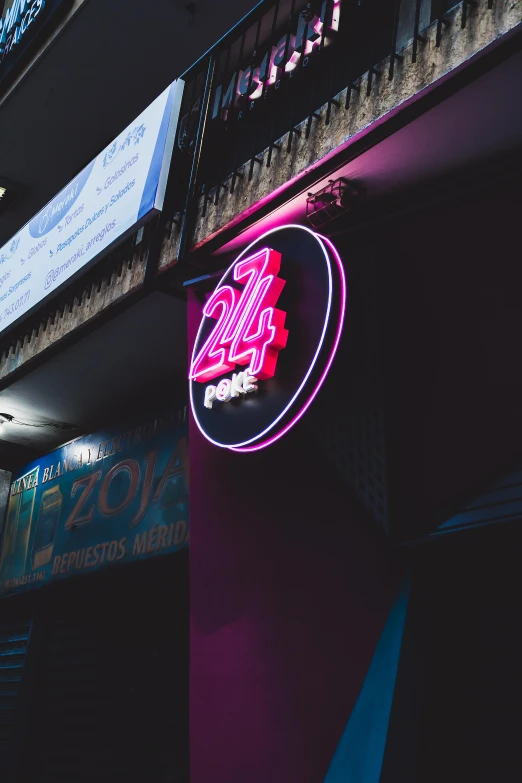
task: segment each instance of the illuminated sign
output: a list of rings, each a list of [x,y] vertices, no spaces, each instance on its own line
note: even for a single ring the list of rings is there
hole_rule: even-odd
[[[193,350],[189,376],[191,404],[196,423],[205,437],[215,445],[241,452],[258,450],[278,440],[299,420],[314,399],[323,383],[336,353],[341,335],[346,302],[346,284],[341,260],[331,241],[305,227],[291,225],[269,231],[246,249],[233,263],[203,306],[202,319]]]
[[[72,0],[14,0],[9,5],[0,21],[0,81],[2,81],[28,50],[33,42],[45,28],[58,19],[59,13],[72,5]]]
[[[291,73],[303,57],[302,64],[306,68],[311,53],[323,42],[327,45],[330,41],[327,34],[339,30],[340,8],[341,0],[324,0],[316,13],[308,8],[299,14],[295,33],[285,33],[276,44],[265,52],[258,65],[249,65],[246,69],[234,72],[226,85],[220,84],[215,90],[213,103],[212,118],[222,117],[226,119],[226,112],[233,106],[244,100],[252,102],[262,97],[265,84],[272,85],[277,89],[283,72]]]
[[[188,477],[188,434],[185,413],[168,411],[163,415],[127,429],[110,430],[77,439],[26,466],[13,476],[0,555],[0,594],[49,583],[54,580],[115,565],[178,551],[187,547],[189,538]]]
[[[286,313],[274,307],[286,282],[277,276],[280,268],[281,255],[268,247],[235,264],[232,278],[243,286],[242,290],[229,286],[218,287],[205,306],[203,313],[206,317],[217,318],[217,323],[192,365],[191,378],[200,382],[217,377],[241,364],[249,364],[250,374],[262,379],[274,376],[278,351],[286,345],[288,333],[284,326]]]
[[[16,0],[7,10],[4,17],[0,21],[0,58],[3,60],[15,46],[19,44],[30,27],[36,20],[45,7],[45,0]]]

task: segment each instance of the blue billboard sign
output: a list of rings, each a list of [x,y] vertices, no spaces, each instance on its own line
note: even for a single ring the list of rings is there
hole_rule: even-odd
[[[177,551],[188,546],[189,536],[188,480],[188,430],[185,418],[177,413],[153,419],[142,425],[124,430],[111,430],[78,439],[27,466],[15,476],[11,486],[0,559],[0,594],[6,593],[114,565]]]

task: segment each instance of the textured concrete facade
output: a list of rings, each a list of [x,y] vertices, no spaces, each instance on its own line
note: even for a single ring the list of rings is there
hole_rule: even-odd
[[[37,328],[34,328],[6,349],[0,358],[0,381],[5,378],[31,360],[65,338],[75,330],[85,325],[107,308],[115,304],[142,285],[144,281],[148,255],[148,245],[143,243],[136,247],[129,259],[119,263],[110,273],[103,276],[100,271],[100,279],[84,286],[75,297],[71,296],[72,301],[47,312]]]
[[[291,150],[287,152],[287,137],[282,138],[279,150],[273,150],[272,164],[255,167],[251,182],[246,175],[237,179],[234,192],[221,190],[217,203],[211,198],[205,210],[203,200],[198,204],[192,247],[197,248],[252,215],[277,192],[304,177],[320,163],[333,160],[339,151],[348,147],[379,123],[383,123],[448,77],[522,23],[522,0],[494,0],[491,9],[487,0],[479,0],[473,5],[468,5],[466,24],[462,26],[463,3],[448,11],[440,45],[436,45],[438,25],[434,24],[422,32],[425,42],[418,44],[416,62],[412,61],[413,44],[409,42],[401,51],[402,59],[395,61],[393,79],[388,79],[389,59],[375,66],[381,76],[373,76],[368,96],[368,73],[361,76],[359,93],[352,90],[348,109],[346,89],[336,96],[341,107],[333,106],[329,125],[325,123],[327,104],[319,109],[320,121],[313,124],[308,139],[304,133],[294,137]],[[39,326],[12,343],[0,358],[0,381],[98,315],[105,309],[142,285],[145,277],[146,257],[140,244],[129,264],[125,264],[121,274],[115,272],[106,277],[100,268],[98,281],[73,299],[73,304],[45,312]],[[164,236],[158,266],[164,270],[178,261],[180,221],[171,221]],[[56,36],[71,17],[87,0],[75,0],[72,10],[55,31]],[[259,155],[267,162],[267,150]],[[238,170],[246,172],[249,163]]]
[[[440,46],[436,47],[437,27],[436,22],[422,33],[427,42],[418,44],[416,62],[412,62],[413,42],[406,45],[401,52],[402,59],[395,62],[393,79],[388,78],[389,58],[376,66],[381,76],[372,76],[370,95],[367,94],[368,74],[363,75],[360,81],[360,92],[352,91],[348,109],[345,109],[347,89],[336,96],[341,108],[333,106],[329,125],[325,123],[327,104],[318,111],[322,119],[313,125],[308,139],[304,133],[294,137],[291,150],[287,153],[287,136],[281,137],[280,150],[274,149],[270,168],[265,165],[255,168],[252,181],[248,180],[246,164],[238,170],[246,176],[237,179],[234,191],[221,190],[216,206],[214,198],[209,200],[205,209],[203,199],[199,202],[195,231],[192,246],[196,248],[252,214],[276,192],[307,174],[319,163],[327,160],[362,136],[378,123],[382,123],[484,50],[522,23],[522,0],[495,0],[491,9],[486,0],[481,1],[467,6],[466,24],[462,28],[463,3],[457,4],[447,15]],[[178,229],[174,225],[162,251],[161,265],[165,267],[176,261]],[[268,149],[259,156],[267,161]]]

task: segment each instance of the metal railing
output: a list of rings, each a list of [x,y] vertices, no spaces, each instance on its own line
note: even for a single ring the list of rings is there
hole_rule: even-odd
[[[441,46],[449,8],[458,4],[453,0],[269,0],[259,5],[183,76],[186,84],[175,151],[176,189],[179,195],[175,204],[176,220],[183,221],[179,258],[185,254],[196,204],[204,198],[204,210],[211,204],[216,204],[224,191],[233,192],[239,178],[252,178],[257,167],[272,165],[273,151],[281,148],[281,139],[285,136],[286,151],[290,152],[296,136],[309,135],[315,123],[322,121],[316,110],[327,103],[325,122],[329,123],[332,113],[349,109],[352,93],[360,90],[360,78],[367,72],[366,89],[369,96],[377,81],[386,78],[392,80],[404,46],[410,42],[413,63],[426,40],[423,31],[429,24],[437,23],[436,45]],[[461,23],[465,27],[470,0],[462,0]],[[388,58],[390,63],[385,74],[376,66]],[[336,97],[347,87],[346,98],[341,107]],[[486,3],[491,7],[493,0],[472,0]]]
[[[451,7],[459,6],[458,13],[450,15],[453,22],[465,28],[472,5],[495,8],[494,0],[314,0],[267,0],[259,5],[183,75],[185,89],[163,214],[145,230],[144,242],[135,248],[131,238],[85,276],[68,287],[57,297],[0,339],[0,381],[19,365],[18,354],[30,345],[41,342],[49,326],[70,316],[75,306],[87,306],[92,296],[138,269],[139,284],[153,284],[157,270],[156,262],[165,227],[178,236],[177,261],[187,260],[196,218],[202,199],[207,208],[216,203],[224,192],[233,192],[240,178],[251,180],[257,168],[274,166],[273,155],[285,139],[285,152],[293,151],[295,139],[299,134],[309,135],[317,122],[329,123],[334,112],[349,111],[352,94],[361,89],[361,77],[368,72],[364,85],[369,95],[380,79],[394,80],[397,65],[407,54],[414,63],[426,42],[425,27],[436,23],[436,46],[442,45]],[[280,52],[281,62],[270,80],[265,73],[276,52]],[[292,53],[296,53],[290,70],[286,66]],[[317,110],[325,104],[328,110],[320,116]],[[334,11],[339,13],[338,23],[332,24]],[[344,97],[342,104],[337,98],[342,91]]]

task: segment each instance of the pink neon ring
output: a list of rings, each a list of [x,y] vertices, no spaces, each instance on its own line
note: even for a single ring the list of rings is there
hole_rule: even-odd
[[[326,317],[320,342],[312,363],[299,388],[285,409],[272,423],[268,428],[251,440],[235,446],[220,443],[210,438],[203,429],[198,419],[194,404],[192,389],[192,382],[189,389],[192,411],[199,430],[207,440],[216,446],[238,452],[248,452],[257,451],[270,445],[285,435],[301,418],[313,402],[326,378],[335,357],[339,344],[344,323],[347,294],[347,288],[344,270],[340,256],[336,248],[330,240],[306,227],[294,224],[288,224],[268,231],[245,248],[235,261],[233,265],[237,264],[240,259],[249,252],[251,248],[273,233],[289,228],[295,228],[308,232],[318,240],[323,250],[328,267],[330,285],[329,298]],[[250,445],[271,430],[288,412],[302,391],[319,358],[326,334],[331,313],[333,283],[329,256],[325,245],[329,247],[336,262],[341,283],[341,297],[339,317],[335,339],[326,366],[309,398],[292,420],[287,424],[276,434],[264,441]],[[198,343],[199,336],[203,323],[202,319],[194,345]],[[217,289],[230,271],[229,267],[218,284]],[[194,359],[194,347],[191,365]]]

